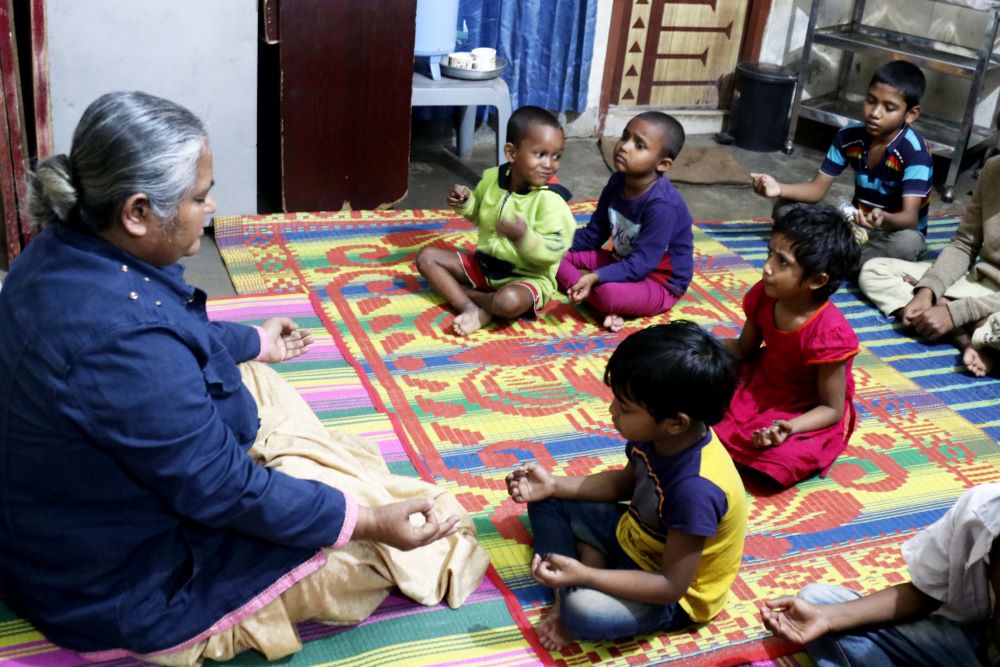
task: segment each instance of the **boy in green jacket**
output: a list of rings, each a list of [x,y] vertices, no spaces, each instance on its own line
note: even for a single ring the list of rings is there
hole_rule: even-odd
[[[558,121],[550,112],[535,106],[524,106],[513,113],[507,125],[505,151],[507,163],[486,170],[474,191],[462,185],[453,185],[448,195],[448,204],[478,226],[477,248],[473,256],[455,250],[429,246],[419,252],[416,261],[417,269],[428,282],[457,311],[452,328],[457,335],[468,335],[489,323],[495,317],[511,319],[523,316],[533,318],[557,289],[555,277],[561,259],[571,245],[576,225],[567,202],[571,194],[560,185],[548,183],[558,171],[564,143],[564,133]]]

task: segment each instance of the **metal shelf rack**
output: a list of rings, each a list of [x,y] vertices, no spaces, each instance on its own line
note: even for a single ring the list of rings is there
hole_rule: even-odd
[[[854,0],[850,23],[816,28],[816,21],[823,8],[824,0],[813,0],[801,56],[798,83],[794,94],[789,127],[784,152],[791,153],[798,119],[802,117],[839,127],[860,118],[861,96],[848,94],[846,90],[854,53],[909,60],[922,68],[969,80],[969,92],[961,120],[957,120],[922,114],[914,126],[924,135],[932,153],[951,159],[942,197],[947,202],[953,201],[955,184],[965,152],[992,146],[1000,135],[996,127],[983,127],[974,124],[975,111],[986,76],[1000,69],[1000,55],[994,53],[1000,15],[1000,1],[984,0],[934,0],[938,3],[959,6],[984,13],[984,38],[978,50],[863,24],[866,0]],[[835,91],[805,100],[801,99],[813,45],[828,46],[842,51]]]

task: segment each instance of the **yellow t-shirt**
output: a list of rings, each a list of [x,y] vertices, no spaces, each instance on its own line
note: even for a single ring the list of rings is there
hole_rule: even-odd
[[[742,481],[728,453],[710,430],[703,441],[674,456],[656,456],[652,443],[628,443],[626,453],[635,468],[636,484],[629,508],[619,521],[616,536],[624,551],[646,571],[660,572],[667,531],[673,530],[707,538],[696,575],[679,603],[693,621],[701,623],[711,620],[723,607],[740,565],[747,527],[747,501]]]

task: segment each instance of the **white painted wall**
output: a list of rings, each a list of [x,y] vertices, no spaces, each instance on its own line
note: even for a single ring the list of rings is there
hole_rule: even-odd
[[[868,0],[864,23],[979,50],[986,27],[986,14],[956,6],[924,0]],[[782,64],[798,64],[811,6],[811,0],[773,0],[761,52],[761,61]],[[928,86],[921,105],[925,111],[948,118],[961,119],[968,94],[968,80],[925,70]],[[805,96],[826,92],[833,88],[841,51],[817,46],[813,54]],[[988,81],[977,109],[975,123],[989,127],[996,113],[1000,80]],[[852,0],[827,0],[816,25],[820,26],[846,22],[850,19]],[[855,55],[855,66],[859,68],[852,76],[852,90],[860,92],[865,88],[872,72],[883,60]]]
[[[218,215],[255,213],[257,181],[256,128],[257,52],[257,0],[47,0],[48,42],[54,148],[57,153],[69,152],[74,128],[87,105],[103,93],[119,90],[140,90],[173,100],[189,108],[206,123],[213,150],[215,186],[213,191],[218,204]]]

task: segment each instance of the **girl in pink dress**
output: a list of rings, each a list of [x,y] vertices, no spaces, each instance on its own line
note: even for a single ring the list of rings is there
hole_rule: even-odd
[[[746,322],[739,338],[729,342],[743,364],[743,377],[726,415],[714,430],[737,463],[757,471],[787,487],[818,472],[825,474],[847,443],[855,425],[854,384],[851,371],[853,356],[859,352],[859,340],[841,312],[829,299],[857,261],[859,250],[849,225],[833,207],[822,205],[798,205],[774,225],[762,278],[743,298]]]

